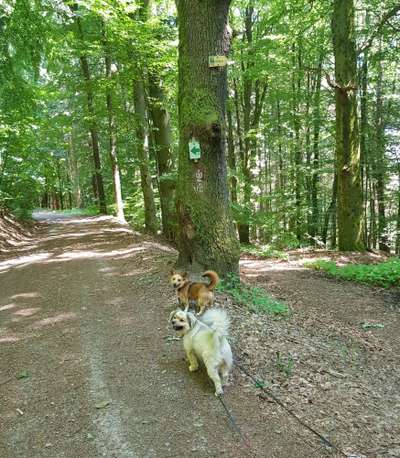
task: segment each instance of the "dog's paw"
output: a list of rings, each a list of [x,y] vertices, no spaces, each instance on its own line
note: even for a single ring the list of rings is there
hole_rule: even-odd
[[[189,365],[189,371],[192,372],[197,371],[198,369],[198,365]]]
[[[215,396],[219,396],[223,395],[223,391],[222,387],[218,387],[220,388],[217,388],[215,392]]]

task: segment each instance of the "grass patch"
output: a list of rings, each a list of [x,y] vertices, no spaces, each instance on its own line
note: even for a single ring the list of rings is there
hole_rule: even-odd
[[[263,289],[243,284],[238,276],[230,273],[226,278],[220,280],[216,289],[227,294],[231,295],[236,303],[247,306],[252,311],[256,313],[265,313],[279,315],[284,315],[288,314],[288,307],[284,304],[268,296]]]
[[[377,264],[349,264],[345,266],[338,267],[333,261],[323,261],[321,260],[303,264],[307,267],[318,270],[322,270],[326,272],[330,275],[337,278],[359,282],[387,288],[393,286],[400,287],[400,258],[392,258],[384,262]]]
[[[253,255],[264,258],[270,258],[282,260],[288,260],[288,255],[283,251],[275,249],[268,245],[255,245],[241,244],[241,252]]]

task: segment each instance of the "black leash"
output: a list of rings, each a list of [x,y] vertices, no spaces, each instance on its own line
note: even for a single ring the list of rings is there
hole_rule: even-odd
[[[241,439],[248,448],[251,448],[248,438],[243,434],[237,423],[235,419],[228,408],[223,398],[223,394],[218,394],[217,397],[224,409],[227,416],[234,428],[236,432],[237,432]]]
[[[304,427],[318,437],[322,442],[325,445],[332,449],[337,451],[341,456],[348,457],[348,455],[318,432],[306,423],[300,418],[281,401],[267,388],[261,385],[259,381],[254,378],[245,368],[238,363],[234,361],[234,365],[240,370],[254,382],[255,386],[263,391],[288,413],[300,423]]]

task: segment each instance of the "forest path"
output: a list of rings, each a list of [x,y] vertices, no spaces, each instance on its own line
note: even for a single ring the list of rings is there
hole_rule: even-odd
[[[269,412],[278,410],[276,405],[262,407],[251,384],[234,371],[234,383],[226,389],[225,399],[252,446],[251,452],[239,441],[220,405],[204,372],[188,373],[180,342],[172,339],[167,320],[176,298],[167,281],[167,272],[177,256],[173,249],[117,224],[107,217],[79,218],[55,217],[49,214],[36,215],[45,222],[37,238],[10,257],[0,259],[0,407],[1,413],[0,436],[0,457],[5,458],[36,458],[147,457],[236,457],[249,456],[272,457],[325,457],[325,451],[309,445],[296,433],[296,424],[283,413],[270,417]]]

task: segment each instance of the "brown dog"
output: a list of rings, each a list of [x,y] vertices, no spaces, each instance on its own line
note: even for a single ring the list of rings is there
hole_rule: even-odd
[[[212,307],[214,296],[212,291],[215,287],[219,279],[219,277],[217,273],[213,271],[207,271],[202,274],[203,277],[207,277],[211,280],[209,284],[198,282],[191,282],[187,277],[187,272],[176,272],[175,270],[171,270],[170,275],[170,281],[176,291],[179,302],[185,307],[185,311],[188,311],[191,300],[196,302],[196,309],[197,315],[202,314],[206,307]]]

